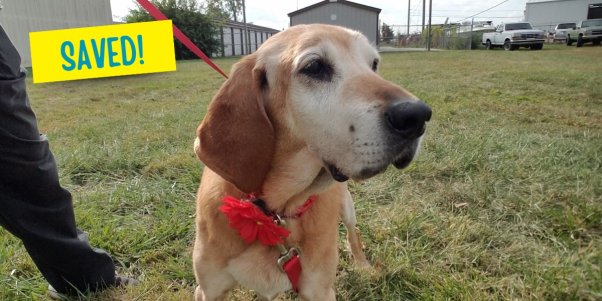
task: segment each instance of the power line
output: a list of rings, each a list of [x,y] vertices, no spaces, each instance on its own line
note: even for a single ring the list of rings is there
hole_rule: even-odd
[[[422,10],[420,8],[422,5],[422,1],[423,1],[425,0],[421,0],[419,1],[415,1],[414,4],[414,9],[409,10],[412,11],[417,11],[421,12]],[[410,22],[412,20],[411,16],[410,18]]]
[[[489,8],[471,16],[465,18],[460,20],[456,21],[458,23],[465,20],[469,19],[478,15],[482,13],[490,10],[505,3],[509,1],[510,0],[505,0]]]
[[[419,0],[421,1],[416,1],[413,9],[412,9],[413,11],[417,10],[418,11],[422,11],[422,9],[420,8],[422,5],[422,1],[424,0]]]
[[[453,12],[475,12],[479,10],[472,10],[454,9],[433,9],[434,12],[450,11]],[[500,9],[497,11],[518,11],[522,12],[524,10],[518,9]]]
[[[439,9],[433,9],[433,12],[475,12],[479,10],[457,10]],[[504,12],[521,12],[524,10],[499,10],[497,11]],[[412,9],[412,11],[422,11],[422,9]]]
[[[521,18],[524,16],[480,16],[477,18],[505,18],[509,19],[513,18],[513,19],[517,18]],[[453,18],[459,18],[462,16],[444,15],[433,15],[432,17],[444,18],[448,17]],[[416,17],[421,15],[413,14],[412,17]],[[456,21],[458,22],[462,21],[461,19],[460,21]]]

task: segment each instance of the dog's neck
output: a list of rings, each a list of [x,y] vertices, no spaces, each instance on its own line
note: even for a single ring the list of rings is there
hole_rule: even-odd
[[[312,195],[317,194],[325,190],[335,183],[328,171],[325,170],[321,161],[310,151],[306,148],[302,148],[294,152],[289,152],[285,155],[276,157],[272,169],[268,174],[264,183],[261,198],[265,200],[268,208],[277,212],[283,212],[294,211]]]

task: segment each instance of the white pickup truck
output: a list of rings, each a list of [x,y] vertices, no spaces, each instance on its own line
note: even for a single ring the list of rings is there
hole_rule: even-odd
[[[498,25],[495,32],[484,33],[482,39],[482,44],[486,46],[487,49],[492,49],[495,47],[502,47],[508,51],[515,50],[521,47],[527,47],[533,50],[541,50],[545,41],[545,36],[544,31],[533,29],[529,22],[520,22],[518,23],[507,23]]]
[[[580,22],[574,27],[565,34],[567,35],[566,44],[570,47],[575,40],[577,42],[576,46],[581,48],[585,42],[591,42],[595,45],[599,45],[602,41],[602,19],[590,19],[588,20],[584,20]]]

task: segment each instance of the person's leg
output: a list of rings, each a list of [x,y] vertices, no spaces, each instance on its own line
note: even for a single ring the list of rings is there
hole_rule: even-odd
[[[20,70],[20,57],[0,25],[0,224],[23,241],[25,247],[44,277],[59,293],[69,293],[74,288],[80,291],[94,291],[115,283],[115,267],[109,255],[103,251],[91,248],[87,242],[78,238],[70,193],[60,186],[56,164],[45,136],[39,134],[35,116],[29,104],[25,84],[25,73]]]

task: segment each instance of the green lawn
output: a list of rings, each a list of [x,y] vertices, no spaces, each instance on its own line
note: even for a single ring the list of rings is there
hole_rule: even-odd
[[[602,47],[587,46],[582,48],[546,45],[542,51],[457,51],[382,54],[382,76],[401,85],[429,103],[434,111],[419,159],[401,173],[393,168],[369,181],[351,184],[368,258],[376,269],[365,273],[350,265],[341,235],[339,243],[341,254],[336,289],[340,300],[602,300]],[[194,234],[194,198],[202,167],[191,150],[195,129],[223,79],[201,62],[179,62],[177,72],[138,76],[34,85],[29,81],[29,94],[42,131],[47,133],[58,162],[62,184],[73,193],[78,225],[90,234],[91,243],[112,253],[121,273],[137,277],[143,284],[126,290],[115,290],[88,296],[93,300],[191,300],[194,284],[190,255]],[[19,241],[0,228],[0,300],[46,300],[46,284]],[[231,300],[253,300],[252,293],[242,288],[233,294]],[[229,70],[235,59],[216,60],[221,67]]]

